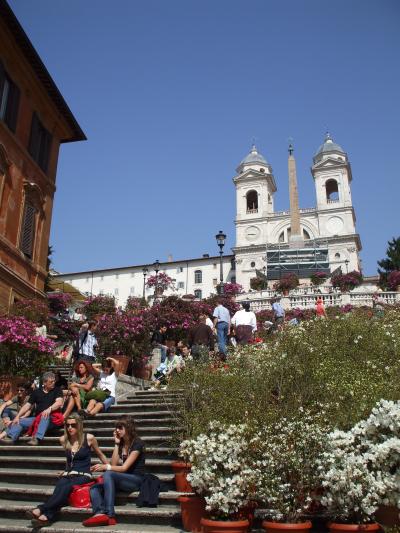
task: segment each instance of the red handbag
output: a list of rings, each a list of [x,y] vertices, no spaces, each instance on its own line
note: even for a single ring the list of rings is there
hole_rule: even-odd
[[[68,501],[69,506],[77,508],[91,508],[90,489],[95,484],[103,482],[103,478],[100,476],[96,481],[92,481],[84,484],[78,485],[73,485],[72,490],[69,496]]]

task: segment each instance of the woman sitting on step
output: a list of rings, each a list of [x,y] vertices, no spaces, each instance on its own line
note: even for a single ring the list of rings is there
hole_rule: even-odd
[[[87,406],[86,395],[92,390],[94,383],[94,377],[91,372],[93,371],[91,365],[86,361],[76,361],[74,368],[75,372],[70,385],[69,390],[71,394],[68,401],[67,407],[64,413],[64,418],[67,418],[72,412],[75,406],[78,411],[79,411]]]
[[[45,503],[26,513],[31,518],[33,527],[37,528],[49,525],[60,508],[68,504],[68,499],[74,485],[81,485],[90,482],[92,477],[91,470],[91,451],[93,450],[102,462],[106,465],[108,464],[107,459],[99,447],[96,438],[91,434],[85,434],[83,428],[83,422],[80,416],[74,413],[65,420],[64,429],[64,435],[60,438],[60,442],[65,451],[66,461],[66,470],[61,474],[59,479],[56,484],[53,494]]]
[[[122,416],[117,420],[113,434],[115,443],[111,464],[97,464],[92,467],[92,472],[103,472],[103,482],[95,484],[90,490],[91,501],[94,515],[82,523],[85,527],[116,525],[114,504],[117,491],[129,493],[140,489],[145,473],[145,454],[143,442],[138,438],[133,418],[129,416]]]
[[[86,399],[88,402],[87,408],[79,410],[79,414],[85,418],[89,416],[94,416],[101,412],[107,412],[110,407],[115,403],[117,382],[120,370],[120,362],[111,357],[107,357],[103,365],[94,363],[92,366],[94,373],[99,376],[97,387],[97,389],[93,390],[86,394]]]

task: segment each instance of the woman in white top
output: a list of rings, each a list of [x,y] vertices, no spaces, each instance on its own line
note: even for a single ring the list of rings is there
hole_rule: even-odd
[[[251,341],[253,334],[257,329],[257,324],[256,317],[254,312],[250,311],[250,302],[242,302],[242,309],[236,312],[231,321],[235,331],[235,335],[237,343],[242,344],[247,344]]]
[[[120,370],[120,362],[111,357],[107,357],[104,365],[94,363],[92,367],[94,371],[99,377],[97,389],[90,392],[86,395],[86,398],[89,402],[86,409],[78,412],[85,417],[94,416],[101,412],[106,412],[115,403],[117,382]]]

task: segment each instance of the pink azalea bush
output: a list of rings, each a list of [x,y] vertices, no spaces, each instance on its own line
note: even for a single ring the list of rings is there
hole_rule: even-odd
[[[47,294],[48,301],[50,312],[54,315],[61,313],[63,313],[67,311],[70,304],[71,304],[72,298],[70,294],[61,292],[53,292]]]
[[[170,277],[166,274],[162,272],[161,272],[157,274],[159,275],[153,275],[148,277],[146,284],[146,286],[150,288],[152,287],[156,287],[163,290],[166,290],[173,287],[173,281],[171,277]]]
[[[31,322],[24,317],[4,317],[0,318],[0,375],[25,375],[30,376],[35,375],[48,365],[51,359],[56,344],[50,339],[36,335],[35,324]]]
[[[90,297],[85,301],[81,307],[84,315],[89,319],[93,318],[98,315],[109,314],[113,314],[116,310],[116,305],[114,296],[104,295],[97,295]]]
[[[243,292],[243,286],[237,283],[225,283],[224,286],[224,294],[233,296],[239,294]]]
[[[274,284],[274,289],[281,292],[284,291],[295,289],[299,284],[299,280],[298,276],[294,273],[287,273],[282,276],[281,279]]]
[[[311,281],[314,286],[318,286],[325,282],[327,278],[327,274],[326,273],[321,271],[316,271],[318,272],[313,273],[310,278]]]
[[[340,288],[341,292],[346,292],[353,289],[358,286],[362,283],[363,278],[361,273],[357,271],[353,271],[346,274],[339,274],[331,278],[331,282],[333,287]]]
[[[12,315],[26,318],[26,319],[39,325],[46,324],[48,323],[50,313],[49,312],[49,308],[46,300],[38,299],[22,299],[15,302],[11,310]]]
[[[400,270],[391,271],[387,278],[387,284],[389,289],[395,291],[400,285]]]

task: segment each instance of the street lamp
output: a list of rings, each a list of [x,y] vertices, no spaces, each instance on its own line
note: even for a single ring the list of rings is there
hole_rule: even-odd
[[[223,275],[223,261],[222,263],[223,250],[224,244],[225,246],[226,235],[220,230],[218,234],[215,237],[220,250],[219,255],[220,253],[220,283],[218,287],[217,286],[217,291],[220,295],[224,294]]]
[[[143,299],[145,299],[145,293],[146,277],[148,273],[148,269],[147,267],[143,267],[142,271],[143,273]]]
[[[345,262],[346,270],[346,275],[348,272],[348,266],[350,261],[347,259],[343,262]]]
[[[156,273],[155,294],[154,292],[155,298],[156,298],[158,291],[158,273],[160,269],[160,264],[158,259],[154,262],[153,267]]]

